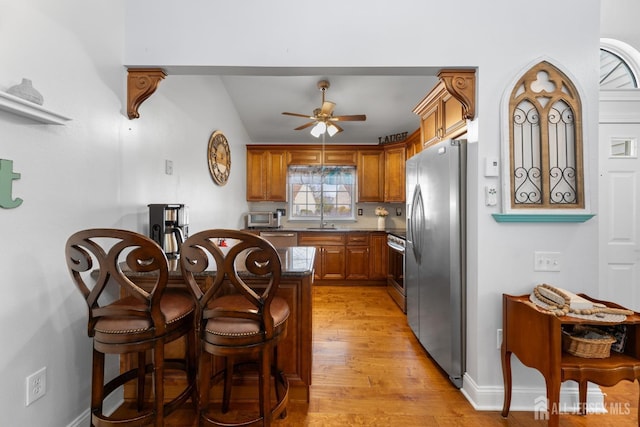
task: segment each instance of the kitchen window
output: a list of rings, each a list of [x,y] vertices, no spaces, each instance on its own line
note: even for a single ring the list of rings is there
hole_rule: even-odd
[[[354,220],[356,185],[356,168],[352,166],[291,166],[288,170],[288,185],[290,209],[290,220],[321,220],[325,221],[342,220]]]

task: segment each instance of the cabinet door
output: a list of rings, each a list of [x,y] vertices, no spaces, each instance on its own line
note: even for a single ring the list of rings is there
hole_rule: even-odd
[[[288,155],[289,165],[321,165],[321,151],[316,149],[290,149]]]
[[[420,130],[419,128],[409,136],[406,141],[406,159],[407,159],[418,153],[422,150],[422,142],[421,137]]]
[[[286,159],[286,151],[282,150],[276,150],[272,151],[257,149],[247,149],[247,168],[246,201],[286,201],[286,176],[287,172]]]
[[[442,110],[442,118],[443,138],[454,138],[463,133],[466,128],[466,120],[463,116],[463,105],[449,93],[445,91],[445,94],[442,98],[442,102],[441,106]]]
[[[357,172],[358,178],[358,202],[382,202],[384,199],[384,152],[380,150],[360,150],[358,153]]]
[[[286,151],[282,150],[280,151],[270,151],[268,154],[268,165],[265,180],[267,183],[267,193],[266,200],[273,201],[287,201],[286,180],[287,172],[286,155]]]
[[[365,280],[369,278],[369,246],[347,246],[346,251],[346,279],[351,280],[355,280],[360,279]]]
[[[441,134],[440,117],[441,112],[440,107],[440,103],[436,100],[423,115],[421,120],[422,140],[424,146],[430,145],[439,140]]]
[[[315,246],[317,250],[314,266],[316,279],[344,279],[345,273],[345,261],[344,257],[345,239],[345,233],[339,232],[302,232],[298,234],[298,244],[301,246]]]
[[[370,240],[370,263],[369,278],[373,280],[376,279],[387,279],[388,270],[388,257],[387,238],[386,233],[372,233]]]
[[[324,149],[324,165],[341,166],[355,166],[357,162],[356,155],[356,151],[348,149],[339,150],[331,149]]]
[[[321,248],[322,255],[321,278],[322,279],[341,280],[345,278],[345,246],[325,246]]]
[[[246,171],[247,175],[246,190],[246,201],[261,201],[265,200],[266,194],[266,170],[267,152],[263,150],[251,150],[247,149],[247,164]]]
[[[405,186],[405,144],[403,143],[389,147],[385,147],[385,159],[384,202],[405,202]]]

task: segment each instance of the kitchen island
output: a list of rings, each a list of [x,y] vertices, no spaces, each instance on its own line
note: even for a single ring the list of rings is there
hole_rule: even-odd
[[[312,286],[314,278],[314,260],[317,250],[313,247],[297,247],[277,248],[282,264],[282,275],[277,295],[285,299],[290,307],[287,336],[279,343],[279,356],[290,384],[290,400],[309,401],[309,390],[311,383],[312,351]],[[178,260],[172,259],[170,263],[169,286],[186,288],[180,269]],[[257,378],[247,376],[239,387],[234,387],[234,396],[241,398],[245,395],[255,394]],[[165,379],[165,394],[169,397],[180,391],[180,380],[176,377],[171,377],[171,371]],[[144,273],[125,272],[130,279],[144,287],[147,283],[151,284],[153,279]],[[258,289],[264,286],[264,281],[246,272],[239,271],[239,275],[250,285]],[[184,341],[179,341],[177,346],[167,345],[166,358],[184,351]],[[205,282],[215,276],[216,272],[212,270],[196,275],[196,279]],[[134,362],[127,357],[121,357],[121,371],[128,370]],[[135,391],[132,387],[125,387],[125,400],[134,399]],[[218,360],[213,363],[222,362]]]

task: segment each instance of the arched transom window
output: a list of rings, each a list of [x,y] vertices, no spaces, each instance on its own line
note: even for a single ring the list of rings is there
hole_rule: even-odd
[[[569,79],[550,63],[544,61],[539,63],[526,72],[513,88],[509,101],[510,141],[511,209],[525,209],[584,208],[581,108],[581,103],[576,89]]]

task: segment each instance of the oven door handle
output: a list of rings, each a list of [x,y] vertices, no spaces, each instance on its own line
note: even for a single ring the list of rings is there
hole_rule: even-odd
[[[403,246],[395,244],[396,243],[390,242],[388,240],[387,244],[391,249],[400,253],[403,254],[405,253],[405,249]]]

